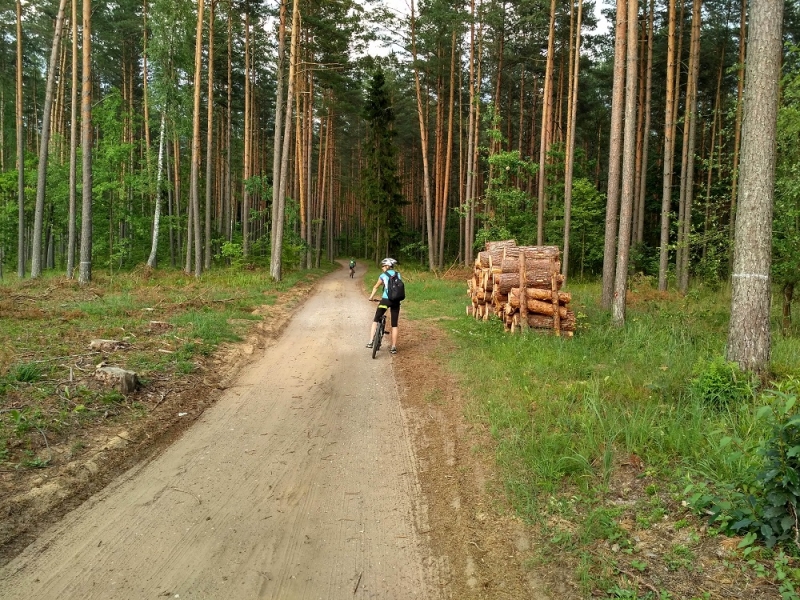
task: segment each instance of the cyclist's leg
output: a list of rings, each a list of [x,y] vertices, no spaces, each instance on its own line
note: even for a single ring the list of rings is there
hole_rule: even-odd
[[[390,310],[391,318],[391,343],[392,347],[396,347],[397,343],[398,335],[398,326],[399,318],[400,306],[398,303],[396,306],[392,306]]]

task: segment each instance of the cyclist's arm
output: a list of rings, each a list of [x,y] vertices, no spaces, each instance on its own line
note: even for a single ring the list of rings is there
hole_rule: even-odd
[[[383,280],[379,276],[378,280],[374,286],[370,295],[369,298],[370,302],[372,300],[378,288],[379,287],[383,285]]]

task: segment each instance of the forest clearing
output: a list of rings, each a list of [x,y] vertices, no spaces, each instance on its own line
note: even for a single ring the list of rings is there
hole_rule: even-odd
[[[787,585],[798,586],[793,553],[768,549],[746,536],[730,536],[689,503],[698,491],[724,490],[730,477],[742,477],[758,455],[754,448],[767,430],[753,416],[766,397],[756,395],[752,382],[724,383],[724,370],[712,360],[725,316],[714,309],[718,292],[686,299],[657,293],[646,280],[634,284],[630,297],[633,325],[621,335],[598,310],[597,285],[573,284],[573,305],[580,316],[578,331],[572,340],[532,333],[508,337],[497,324],[462,314],[463,271],[441,278],[410,269],[404,270],[410,300],[404,306],[399,355],[372,361],[362,348],[371,312],[356,308],[366,295],[359,279],[350,280],[343,267],[322,281],[345,281],[353,290],[312,292],[318,271],[272,290],[261,274],[232,272],[203,280],[141,273],[83,289],[58,279],[5,286],[0,322],[4,334],[3,379],[3,563],[33,543],[24,560],[36,562],[38,537],[60,531],[59,518],[95,492],[101,499],[135,475],[102,491],[116,476],[144,460],[131,474],[149,467],[191,428],[208,419],[218,399],[235,387],[236,375],[278,342],[289,315],[311,298],[318,304],[296,326],[322,340],[332,306],[363,319],[341,319],[335,355],[348,379],[362,379],[363,364],[394,370],[418,479],[416,533],[428,554],[419,575],[444,597],[629,598],[790,598]],[[141,372],[142,388],[127,396],[86,383],[91,365],[101,360]],[[783,382],[800,380],[800,357],[795,336],[776,339],[774,370]],[[207,506],[214,499],[185,482],[167,485],[177,505]],[[129,346],[109,353],[87,352],[86,339],[123,338]],[[369,398],[377,397],[383,376],[368,376]],[[705,407],[703,393],[717,402],[736,400],[737,406]],[[18,580],[5,567],[0,589]],[[155,316],[173,325],[150,331]],[[376,588],[364,573],[365,594]],[[248,442],[240,451],[262,452]],[[220,583],[205,581],[207,591]],[[304,380],[304,390],[318,387]]]

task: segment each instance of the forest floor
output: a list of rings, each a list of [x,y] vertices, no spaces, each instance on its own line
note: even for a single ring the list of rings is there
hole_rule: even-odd
[[[365,303],[359,280],[351,281],[343,268],[315,285],[304,284],[279,294],[244,342],[224,345],[193,374],[177,380],[155,380],[134,394],[149,410],[125,412],[95,426],[81,437],[79,453],[73,438],[50,442],[48,468],[0,470],[0,593],[4,598],[29,597],[33,588],[41,598],[74,596],[85,585],[104,597],[151,597],[156,585],[160,594],[215,598],[239,586],[240,597],[297,597],[310,591],[327,598],[366,597],[381,591],[384,597],[577,599],[588,597],[576,555],[542,542],[543,526],[522,522],[508,502],[495,459],[495,443],[485,424],[465,418],[470,400],[460,391],[458,380],[444,368],[452,345],[436,320],[402,321],[400,352],[393,357],[382,351],[373,362],[363,345],[373,306]],[[618,545],[604,540],[592,546],[593,562],[610,565],[611,578],[625,583],[618,591],[588,589],[588,596],[610,598],[781,598],[776,582],[748,574],[747,563],[735,550],[739,540],[727,538],[688,539],[696,527],[677,528],[666,522],[641,530],[635,512],[652,494],[635,456],[616,470],[608,492],[622,511],[634,511],[623,525],[636,540],[637,556],[647,556],[647,564],[628,559]],[[145,571],[172,550],[169,560],[180,566],[177,572]],[[267,391],[286,385],[286,403],[271,398]],[[282,475],[265,482],[264,462]],[[695,523],[682,507],[672,507],[682,522]],[[209,543],[224,531],[229,542],[220,548]],[[172,521],[180,526],[172,540],[163,528]],[[203,575],[198,556],[216,566]],[[327,570],[327,581],[321,588],[311,584]],[[129,487],[144,478],[152,482],[147,488]],[[231,573],[221,573],[223,564],[235,565]],[[265,541],[263,518],[272,532]],[[276,502],[268,512],[264,499]],[[554,523],[567,531],[569,522]],[[352,543],[360,549],[348,555]]]

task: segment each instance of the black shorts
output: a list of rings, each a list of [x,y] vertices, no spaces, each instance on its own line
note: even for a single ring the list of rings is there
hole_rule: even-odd
[[[374,322],[379,323],[387,309],[390,309],[391,327],[397,327],[398,323],[400,308],[400,303],[393,303],[385,298],[380,300],[379,304],[374,317]]]

